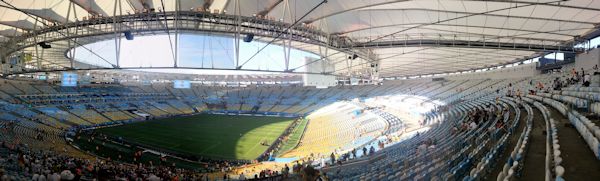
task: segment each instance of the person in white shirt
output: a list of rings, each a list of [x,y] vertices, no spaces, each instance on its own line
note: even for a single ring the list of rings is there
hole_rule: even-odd
[[[162,179],[153,174],[150,174],[150,176],[148,178],[149,181],[159,181]]]
[[[54,173],[48,177],[48,180],[51,181],[60,181],[61,177],[58,173],[54,172],[56,173]]]
[[[41,175],[39,176],[37,181],[46,181],[47,180],[45,176],[43,174],[39,174]]]
[[[75,176],[69,171],[71,170],[63,170],[65,171],[61,172],[60,176],[60,180],[73,180]]]
[[[473,121],[474,122],[471,122],[469,126],[470,126],[470,129],[475,130],[477,128],[477,124]]]
[[[583,86],[584,86],[588,87],[590,84],[591,78],[590,74],[585,74],[583,78]]]

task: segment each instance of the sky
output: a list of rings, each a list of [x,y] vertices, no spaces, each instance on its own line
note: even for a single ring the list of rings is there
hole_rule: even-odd
[[[234,69],[236,66],[234,48],[234,39],[230,37],[219,36],[207,34],[181,34],[178,40],[179,48],[178,67],[212,68],[223,69]],[[134,37],[134,40],[121,40],[120,67],[125,68],[152,67],[172,67],[174,64],[173,52],[171,47],[175,45],[175,36],[171,34],[171,39],[166,35],[155,35],[151,36],[144,36]],[[86,45],[76,48],[75,60],[94,65],[106,67],[111,67],[111,63],[116,65],[115,40],[107,40]],[[283,47],[277,45],[271,44],[244,65],[242,69],[259,70],[281,71],[285,69]],[[256,40],[249,43],[240,41],[240,64],[246,61],[261,48],[267,44]],[[310,57],[317,58],[317,55],[299,50],[292,49],[290,53],[290,68],[297,67],[303,65],[305,61],[305,57]],[[227,74],[219,71],[210,71],[194,70],[199,74]],[[178,73],[190,73],[190,71],[179,71],[176,69],[164,69],[160,72]],[[295,71],[304,71],[302,68]],[[244,72],[245,75],[253,72]]]

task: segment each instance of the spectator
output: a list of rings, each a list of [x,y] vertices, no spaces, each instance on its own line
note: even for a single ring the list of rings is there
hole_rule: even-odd
[[[362,150],[363,152],[363,156],[366,156],[367,154],[367,148],[365,147],[364,146]]]
[[[589,87],[590,83],[591,76],[589,74],[585,74],[583,78],[583,86],[588,87]]]
[[[289,173],[290,169],[288,165],[286,163],[282,171],[282,174],[285,176],[283,177],[287,177]]]
[[[477,127],[477,123],[476,125],[475,121],[473,121],[469,124],[469,128],[472,130],[475,130]]]
[[[556,77],[553,83],[553,86],[554,90],[561,90],[562,85],[562,81],[561,83],[560,78],[557,77],[557,79]]]
[[[336,164],[335,163],[336,157],[335,159],[335,154],[332,152],[330,156],[331,164],[332,165]]]

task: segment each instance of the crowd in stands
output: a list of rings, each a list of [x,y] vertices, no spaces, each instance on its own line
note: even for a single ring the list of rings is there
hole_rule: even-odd
[[[479,176],[467,172],[474,163],[481,162],[489,155],[496,154],[493,143],[500,143],[512,133],[516,124],[510,117],[517,114],[519,109],[511,104],[523,105],[537,101],[564,107],[588,100],[593,93],[578,94],[579,87],[592,88],[598,69],[595,65],[591,74],[583,69],[542,75],[523,79],[479,80],[474,83],[467,81],[453,81],[444,85],[434,82],[420,82],[378,87],[362,87],[355,90],[343,88],[332,88],[328,90],[309,89],[287,93],[287,88],[263,88],[256,90],[231,91],[224,88],[198,88],[190,92],[167,93],[162,101],[152,101],[150,95],[136,94],[137,98],[121,102],[116,101],[120,95],[97,93],[93,94],[44,96],[35,94],[31,91],[20,91],[19,83],[9,88],[0,88],[2,102],[7,104],[29,102],[33,106],[23,108],[41,116],[18,115],[14,121],[1,123],[2,135],[19,134],[13,130],[28,120],[41,126],[28,128],[32,134],[23,137],[41,142],[56,139],[57,132],[62,132],[65,127],[102,122],[117,122],[106,112],[119,112],[129,119],[135,119],[136,114],[126,110],[134,109],[157,117],[178,115],[194,110],[219,109],[206,105],[219,104],[225,108],[241,112],[244,107],[255,110],[292,110],[300,114],[309,113],[328,103],[353,97],[386,95],[390,92],[409,92],[415,95],[426,95],[444,100],[452,104],[424,112],[425,116],[418,128],[432,128],[429,132],[416,132],[416,136],[406,138],[401,146],[388,144],[397,142],[396,138],[388,137],[384,140],[374,139],[384,133],[389,123],[381,119],[382,115],[395,117],[391,114],[372,114],[368,108],[358,113],[356,106],[339,106],[336,112],[323,114],[313,120],[324,119],[323,124],[315,123],[301,145],[293,154],[306,156],[289,168],[256,170],[252,173],[232,172],[233,168],[247,163],[221,162],[211,162],[213,172],[221,173],[223,178],[261,179],[265,178],[282,179],[292,175],[309,178],[328,178],[332,176],[317,168],[341,168],[346,170],[335,173],[334,178],[374,179],[387,178],[420,178],[424,175],[434,177],[449,176],[441,170],[458,170],[456,176]],[[50,150],[37,149],[23,142],[0,136],[2,143],[0,150],[0,180],[24,179],[29,180],[76,180],[80,178],[103,180],[200,180],[209,178],[209,174],[179,168],[175,165],[124,163],[109,159],[84,158]],[[95,114],[107,117],[101,121],[92,121],[72,110],[91,103],[98,105],[84,108],[94,110]],[[273,152],[277,152],[293,124],[276,143],[264,143],[272,146],[263,157],[271,157]],[[43,110],[57,103],[66,103],[51,109],[73,115],[69,117],[57,117]],[[372,168],[353,169],[353,162],[360,162],[363,155]],[[200,103],[181,101],[177,97],[192,97]],[[428,120],[449,116],[443,124]],[[568,112],[569,119],[575,119],[575,113]],[[142,92],[149,87],[130,89]],[[149,89],[171,91],[165,87]],[[236,101],[222,101],[226,98],[240,99]],[[313,148],[321,149],[315,154],[310,153]],[[586,123],[581,130],[587,126],[593,128],[594,124]],[[442,157],[446,152],[453,154],[449,157]],[[308,103],[304,103],[297,97],[303,97]],[[346,91],[350,96],[335,92]],[[17,115],[14,109],[7,113]],[[477,155],[467,159],[464,155]],[[573,90],[573,96],[566,95]],[[316,146],[310,143],[324,143]],[[428,164],[422,160],[432,160]],[[271,97],[265,97],[270,94],[277,94]],[[406,175],[394,175],[399,172]],[[104,135],[97,135],[100,140]],[[480,173],[475,168],[473,173]],[[427,168],[433,171],[422,171]],[[244,106],[248,102],[251,106]],[[403,165],[398,163],[411,163]],[[515,98],[509,99],[502,96]]]
[[[498,117],[503,118],[496,121],[494,125],[487,128],[487,132],[492,138],[494,133],[499,130],[505,133],[507,132],[506,124],[503,120],[507,120],[510,115],[508,108],[502,109],[497,109],[496,106],[492,106],[492,104],[488,104],[484,109],[477,108],[469,112],[468,113],[468,117],[463,121],[459,122],[454,125],[452,130],[452,134],[459,134],[464,132],[471,131],[478,129],[480,126],[485,124],[485,121],[494,120]]]
[[[591,83],[592,79],[592,75],[598,75],[599,72],[597,64],[591,69],[595,72],[591,73],[586,73],[582,67],[579,72],[574,68],[570,69],[568,73],[561,70],[557,70],[551,73],[558,76],[552,76],[554,79],[550,82],[546,82],[542,80],[537,81],[533,79],[528,80],[529,88],[527,94],[531,95],[535,95],[538,93],[549,93],[553,91],[559,91],[565,88],[570,86],[579,85],[585,87],[589,87]],[[515,88],[511,82],[506,90],[506,96],[511,97],[515,97],[520,98],[526,94],[521,88]],[[497,93],[500,90],[496,90]]]
[[[107,159],[91,159],[79,158],[47,150],[32,150],[28,145],[9,140],[3,140],[0,144],[0,181],[22,180],[49,181],[80,180],[147,180],[151,181],[170,180],[212,180],[216,179],[229,180],[283,180],[288,177],[311,178],[307,180],[326,177],[309,164],[305,163],[296,162],[291,169],[286,165],[282,170],[274,170],[268,169],[257,171],[253,177],[248,177],[243,173],[233,173],[230,168],[235,165],[222,161],[212,165],[226,165],[216,172],[206,173],[178,168],[173,165],[166,165],[159,163],[142,164],[141,162],[135,163],[124,163]],[[10,134],[13,125],[9,124],[3,124],[0,128],[3,134]],[[137,157],[137,153],[132,157]]]
[[[585,87],[589,87],[591,83],[592,75],[598,75],[599,71],[598,70],[598,65],[596,65],[592,68],[593,73],[586,73],[584,69],[582,68],[578,72],[574,67],[570,70],[569,74],[565,74],[561,77],[556,77],[552,82],[552,90],[560,90],[565,87],[578,84]],[[540,86],[537,88],[541,90],[545,87],[543,87],[543,83],[539,82]],[[547,88],[543,91],[547,93],[550,92]]]
[[[325,160],[321,159],[321,166],[328,166],[337,165],[335,164],[341,165],[342,163],[350,160],[359,158],[357,155],[357,151],[355,147],[352,151],[345,153],[340,153],[340,149],[335,151],[330,154],[330,163],[327,163],[323,164]],[[375,148],[371,145],[368,149],[366,146],[362,148],[362,154],[363,156],[367,156],[371,155],[375,153]],[[384,147],[383,146],[383,143],[379,141],[380,148]]]
[[[34,180],[38,181],[48,180],[52,181],[67,180],[95,179],[98,180],[196,180],[207,177],[207,175],[192,171],[180,169],[170,166],[153,165],[131,164],[120,163],[109,160],[80,158],[48,150],[35,150],[17,140],[12,140],[2,139],[0,149],[0,180]],[[5,125],[2,129],[2,134],[7,135],[13,134],[13,125]]]

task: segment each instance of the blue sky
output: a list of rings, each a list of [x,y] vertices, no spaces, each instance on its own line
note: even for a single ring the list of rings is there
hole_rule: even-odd
[[[178,40],[179,46],[179,59],[178,63],[179,67],[216,68],[227,69],[231,69],[235,68],[235,63],[234,42],[233,38],[206,34],[205,35],[195,34],[182,34]],[[121,59],[120,63],[121,67],[170,67],[174,65],[169,37],[166,35],[156,35],[152,36],[136,37],[131,41],[123,40],[121,46]],[[114,40],[108,40],[85,45],[86,48],[77,48],[75,58],[79,61],[101,66],[109,67],[111,65],[89,51],[91,50],[102,57],[112,64],[116,64],[115,48],[115,44]],[[243,69],[262,70],[284,70],[285,66],[284,59],[283,47],[273,44],[268,46],[256,56],[245,64]],[[240,42],[240,64],[246,61],[262,47],[267,44],[258,41],[254,41],[250,43]],[[317,55],[299,50],[291,50],[290,68],[297,67],[304,64],[305,57],[318,57]],[[171,41],[175,47],[175,36],[171,35]],[[171,72],[178,72],[176,69]]]

